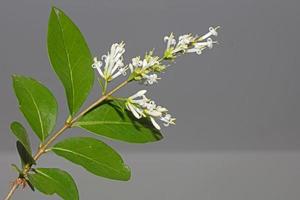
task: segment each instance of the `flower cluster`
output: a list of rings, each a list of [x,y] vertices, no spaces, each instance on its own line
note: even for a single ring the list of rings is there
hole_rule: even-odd
[[[150,52],[146,54],[144,59],[142,61],[140,57],[137,57],[133,58],[131,63],[129,64],[129,68],[132,74],[132,79],[140,81],[147,85],[147,84],[152,85],[153,83],[157,83],[159,79],[160,79],[156,73],[162,72],[166,67],[161,63],[161,59],[157,56],[153,56],[153,51],[150,51]]]
[[[155,120],[156,119],[160,119],[163,123],[164,126],[168,126],[171,124],[175,124],[176,119],[171,117],[171,115],[167,113],[167,109],[161,106],[156,105],[156,104],[153,100],[149,99],[145,96],[146,90],[141,90],[136,93],[128,98],[125,104],[127,109],[132,112],[133,115],[138,119],[142,118],[143,117],[149,117],[153,125],[156,129],[160,130],[160,126],[159,125]]]
[[[94,68],[99,72],[100,76],[108,82],[121,75],[122,73],[125,77],[128,67],[124,65],[123,60],[123,54],[125,53],[124,42],[120,42],[122,43],[115,43],[111,46],[111,50],[106,54],[108,55],[103,55],[101,59],[105,62],[105,65],[103,71],[101,68],[103,64],[103,63],[96,58],[95,56],[94,61],[94,62],[92,66]]]
[[[186,34],[178,37],[178,43],[175,38],[173,33],[172,33],[168,36],[164,36],[164,40],[167,44],[167,47],[164,54],[164,58],[167,59],[175,59],[177,54],[182,53],[194,53],[201,54],[204,49],[207,48],[212,48],[214,43],[218,43],[210,38],[212,36],[216,36],[218,35],[217,30],[219,27],[214,28],[210,26],[209,31],[209,32],[204,35],[200,37],[196,36],[194,36],[191,34]]]
[[[188,53],[194,53],[201,54],[204,49],[211,49],[216,42],[211,38],[217,36],[219,27],[210,27],[208,32],[202,36],[200,36],[189,34],[181,35],[176,40],[173,33],[164,37],[164,42],[168,43],[163,57],[160,57],[153,55],[153,51],[147,52],[143,59],[140,56],[132,58],[131,63],[126,66],[123,62],[123,54],[125,53],[124,42],[112,44],[110,51],[107,54],[102,56],[102,61],[99,61],[95,56],[92,66],[94,68],[98,71],[100,75],[105,81],[105,86],[101,84],[105,94],[107,83],[120,76],[121,75],[126,75],[128,70],[130,74],[127,80],[130,81],[139,81],[146,85],[151,85],[158,82],[161,78],[157,75],[165,70],[166,66],[163,61],[170,60],[174,60],[178,55]],[[150,119],[155,128],[160,129],[159,124],[154,120],[160,119],[166,127],[171,124],[175,124],[175,118],[172,118],[170,114],[168,114],[166,108],[156,105],[155,102],[149,99],[145,96],[146,90],[141,90],[127,99],[125,104],[127,109],[131,111],[135,117],[139,119],[143,117],[151,118]],[[102,66],[104,61],[104,67]]]

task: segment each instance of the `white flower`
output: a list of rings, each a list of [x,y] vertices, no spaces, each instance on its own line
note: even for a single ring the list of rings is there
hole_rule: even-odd
[[[146,103],[150,101],[145,95],[145,93],[148,91],[146,90],[141,90],[139,91],[133,95],[128,98],[127,102],[136,104],[140,104],[139,105],[144,107],[146,104]]]
[[[194,41],[194,37],[190,34],[184,34],[186,35],[179,36],[179,41],[177,45],[187,45],[192,42]]]
[[[132,63],[129,64],[129,68],[131,71],[132,73],[135,69],[140,68],[143,72],[152,66],[160,64],[158,56],[152,56],[152,52],[149,53],[151,54],[146,55],[144,59],[142,60],[141,61],[140,57],[136,57],[132,59]]]
[[[164,37],[164,41],[167,42],[167,50],[168,50],[172,49],[172,53],[174,54],[179,52],[184,51],[188,49],[188,45],[194,41],[195,41],[195,37],[192,36],[192,34],[187,34],[180,36],[179,36],[178,40],[178,44],[177,42],[174,38],[173,32],[172,34],[171,32],[170,36],[166,36]]]
[[[157,107],[155,102],[154,101],[150,101],[149,99],[149,101],[142,105],[140,106],[144,106],[143,107],[147,109],[145,110],[149,113],[152,113],[153,110],[154,112],[156,107]],[[155,115],[154,113],[153,115]]]
[[[141,57],[134,57],[136,58],[132,58],[132,63],[129,64],[129,68],[132,73],[134,70],[135,69],[142,66],[143,65],[143,61],[139,58]]]
[[[179,40],[174,50],[174,53],[181,52],[181,51],[185,52],[188,48],[188,47],[191,43],[195,41],[195,37],[194,37],[190,34],[184,34],[186,35],[179,36],[178,40]]]
[[[148,91],[144,90],[140,90],[140,91],[136,93],[128,98],[125,104],[127,109],[131,111],[136,118],[139,119],[142,117],[145,117],[145,114],[142,112],[144,112],[141,106],[142,105],[146,104],[146,103],[148,100],[145,95],[145,93]]]
[[[101,68],[103,64],[101,61],[98,61],[97,57],[94,57],[93,61],[94,59],[94,63],[92,64],[92,68],[97,69],[98,73],[103,77],[103,74]]]
[[[208,38],[206,42],[199,42],[194,44],[193,48],[188,49],[187,51],[188,53],[192,53],[194,52],[198,54],[199,55],[203,52],[201,51],[208,47],[210,49],[214,46],[212,45],[218,42],[216,41],[214,41],[210,38]]]
[[[150,119],[154,127],[159,130],[161,129],[159,125],[152,116],[151,118],[150,116]]]
[[[156,129],[160,130],[160,126],[159,125],[156,121],[156,119],[159,119],[163,121],[165,126],[167,126],[170,124],[174,124],[175,118],[171,118],[168,113],[167,115],[167,109],[161,106],[157,106],[155,102],[149,99],[145,96],[146,90],[141,90],[136,93],[128,98],[125,104],[127,109],[132,112],[133,115],[138,119],[139,119],[143,117],[149,117],[153,125]]]
[[[140,57],[136,57],[132,59],[132,63],[133,65],[139,67],[137,66],[142,66],[143,63],[140,59]]]
[[[159,125],[155,120],[155,118],[157,118],[161,117],[163,113],[156,109],[157,107],[154,101],[150,101],[149,103],[146,103],[146,105],[144,105],[145,110],[144,111],[150,119],[154,127],[159,130],[161,129]]]
[[[208,48],[212,48],[214,43],[218,43],[210,38],[212,36],[217,36],[218,34],[216,30],[220,28],[219,26],[215,28],[211,27],[209,28],[209,32],[204,35],[200,37],[196,36],[194,36],[191,34],[186,34],[178,37],[178,43],[174,38],[173,32],[172,34],[171,32],[170,36],[165,36],[163,41],[167,42],[167,48],[165,52],[164,57],[168,59],[174,59],[178,53],[186,53],[184,52],[190,53],[194,53],[201,54],[203,49]],[[204,42],[203,42],[206,38],[207,40],[208,41]]]
[[[213,46],[213,44],[217,43],[217,41],[214,41],[210,38],[208,38],[206,42],[202,42],[196,43],[193,45],[197,48],[200,48],[204,46],[206,46],[211,49]]]
[[[178,43],[174,38],[173,32],[172,34],[171,32],[170,36],[166,36],[164,37],[164,41],[167,42],[167,48],[165,52],[165,58],[172,59],[176,57],[174,56],[178,53],[182,53],[186,52],[189,48],[190,45],[196,41],[197,37],[196,37],[191,34],[187,34],[179,36],[178,41]]]
[[[167,49],[171,48],[171,47],[176,45],[176,40],[174,38],[174,34],[172,33],[171,32],[170,36],[165,36],[164,38],[164,42],[167,42]]]
[[[175,125],[175,122],[176,118],[172,118],[170,114],[166,114],[166,115],[160,118],[160,120],[164,122],[164,126],[169,126],[171,124]]]
[[[161,78],[158,77],[157,74],[153,74],[149,75],[146,74],[142,77],[146,80],[144,80],[144,84],[148,85],[146,84],[152,85],[153,83],[157,83]]]
[[[157,106],[156,109],[157,110],[162,113],[166,113],[168,110],[165,108],[161,106]]]
[[[143,60],[142,65],[142,70],[148,69],[148,68],[153,66],[157,64],[159,64],[159,57],[155,56],[154,57],[151,55],[147,55],[145,59]]]
[[[209,32],[202,36],[200,38],[201,41],[206,39],[212,36],[217,36],[218,35],[217,30],[217,29],[221,28],[219,26],[215,27],[217,28],[209,27]]]
[[[136,118],[139,119],[144,116],[146,116],[143,113],[143,109],[138,105],[143,104],[147,101],[147,100],[145,96],[146,90],[140,90],[140,91],[136,93],[128,98],[125,104],[127,109],[131,111]]]
[[[123,55],[125,52],[125,47],[124,49],[125,44],[123,42],[119,43],[114,43],[111,47],[110,52],[107,53],[107,55],[102,55],[102,59],[105,63],[104,69],[103,70],[101,69],[102,65],[102,62],[97,60],[97,58],[94,58],[94,63],[92,67],[97,69],[99,73],[106,81],[110,81],[122,74],[125,75],[128,68],[127,66],[124,66],[123,59]]]
[[[144,116],[143,111],[142,109],[135,105],[130,103],[126,103],[126,108],[131,111],[136,118],[139,119]]]
[[[202,48],[194,48],[187,50],[187,53],[195,53],[199,55],[202,54],[202,50],[206,48],[204,47]]]
[[[156,73],[162,72],[165,68],[166,67],[159,62],[161,62],[159,57],[157,56],[153,56],[153,52],[151,50],[149,53],[145,55],[145,58],[141,60],[140,57],[138,57],[132,58],[132,62],[130,63],[128,68],[130,69],[131,73],[133,73],[133,79],[136,80],[140,81],[146,85],[151,85],[158,82],[160,79]]]

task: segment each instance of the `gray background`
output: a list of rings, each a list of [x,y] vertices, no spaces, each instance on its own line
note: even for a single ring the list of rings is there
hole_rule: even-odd
[[[96,199],[87,192],[92,192],[95,197],[102,195],[104,199],[131,199],[226,199],[230,200],[251,199],[295,199],[299,196],[300,170],[299,153],[300,143],[299,124],[300,114],[299,43],[299,0],[251,0],[247,1],[235,0],[105,0],[66,0],[62,1],[16,0],[0,0],[0,89],[1,95],[0,114],[1,190],[1,195],[7,188],[6,183],[13,175],[9,173],[8,163],[17,162],[14,144],[15,140],[9,133],[9,124],[13,119],[26,123],[18,110],[15,97],[12,91],[10,76],[14,73],[32,76],[44,82],[54,93],[60,104],[60,123],[67,117],[64,91],[53,72],[48,62],[45,39],[49,11],[52,4],[64,9],[80,28],[86,37],[92,51],[96,55],[105,54],[112,43],[123,40],[126,42],[126,61],[137,55],[143,55],[145,51],[154,48],[159,55],[164,49],[163,36],[172,31],[178,35],[188,32],[204,34],[210,25],[221,25],[219,45],[200,56],[188,55],[180,58],[157,85],[148,88],[150,96],[166,107],[177,117],[177,125],[163,130],[166,139],[157,143],[142,145],[132,145],[104,140],[125,154],[125,158],[136,172],[132,181],[128,184],[104,181],[88,176],[77,167],[71,168],[79,182],[84,199]],[[133,85],[118,94],[125,95],[135,92],[140,86]],[[59,165],[61,161],[51,157],[41,163]],[[45,199],[38,196],[31,197],[31,193],[26,193],[29,199]],[[95,92],[88,101],[93,100],[99,90],[95,87]],[[80,130],[74,130],[72,134],[85,134]],[[95,191],[95,186],[100,184],[100,189]],[[37,146],[37,141],[33,139],[33,144]]]

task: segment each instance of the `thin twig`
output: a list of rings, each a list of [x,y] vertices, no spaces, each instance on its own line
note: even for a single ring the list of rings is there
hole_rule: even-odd
[[[12,196],[18,187],[18,184],[15,182],[14,182],[8,194],[7,195],[4,200],[10,200]]]

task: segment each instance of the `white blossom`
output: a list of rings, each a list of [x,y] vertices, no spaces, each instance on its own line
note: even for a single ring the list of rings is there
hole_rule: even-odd
[[[132,63],[129,64],[129,68],[131,71],[132,73],[135,69],[139,68],[143,71],[144,71],[150,67],[154,66],[155,65],[159,64],[159,57],[157,56],[152,56],[152,52],[151,54],[144,56],[146,57],[142,60],[141,61],[140,57],[136,57],[132,59]]]
[[[178,40],[179,40],[174,50],[174,53],[177,53],[182,51],[185,52],[188,48],[191,43],[195,41],[195,37],[194,37],[190,34],[184,34],[186,35],[179,36]]]
[[[103,77],[103,74],[101,68],[103,64],[102,62],[97,59],[97,57],[94,57],[93,61],[94,59],[94,63],[92,64],[92,68],[97,69],[98,73]]]
[[[159,64],[159,57],[157,56],[147,55],[145,59],[143,60],[142,64],[141,68],[142,66],[142,70],[144,70],[148,69],[148,68],[153,66]]]
[[[171,32],[170,36],[165,36],[164,38],[164,42],[167,42],[167,49],[168,49],[176,45],[176,41],[174,37],[174,34],[172,33]]]
[[[161,129],[159,125],[152,116],[151,118],[150,116],[150,119],[154,127],[159,130]]]
[[[213,48],[213,44],[217,43],[217,41],[214,41],[210,38],[208,38],[206,42],[199,42],[194,44],[193,46],[194,47],[187,50],[188,53],[192,53],[194,52],[198,54],[199,56],[202,52],[202,50],[206,49],[204,48],[209,48],[209,49]]]
[[[155,102],[154,101],[149,99],[145,96],[146,90],[141,90],[139,91],[128,98],[125,104],[127,109],[132,112],[133,115],[138,119],[142,118],[143,117],[148,117],[156,129],[160,130],[160,126],[159,125],[156,121],[156,119],[160,119],[164,124],[166,127],[170,124],[174,124],[175,118],[167,117],[170,115],[168,114],[167,113],[167,109],[161,106],[157,106]]]
[[[216,36],[214,37],[218,36],[218,34],[217,29],[221,28],[219,26],[215,28],[213,27],[209,27],[209,32],[204,35],[200,37],[200,40],[204,40],[212,36]]]
[[[188,47],[191,43],[195,41],[196,37],[192,36],[192,34],[187,34],[180,36],[179,35],[178,42],[174,38],[173,32],[172,34],[171,32],[170,36],[166,36],[164,37],[164,41],[167,42],[167,50],[165,51],[170,51],[171,56],[172,55],[175,54],[179,52],[185,52],[188,48]]]
[[[206,46],[211,49],[213,46],[213,44],[217,43],[217,41],[214,41],[210,38],[208,38],[206,42],[202,42],[196,43],[193,45],[197,48],[200,48],[204,46]]]
[[[219,26],[215,28],[211,27],[209,28],[209,32],[204,35],[200,37],[196,36],[194,36],[191,34],[186,34],[178,37],[178,43],[174,37],[173,33],[170,34],[170,36],[165,36],[163,41],[167,42],[167,48],[165,52],[165,58],[170,59],[174,59],[178,53],[194,53],[201,54],[204,49],[207,48],[211,49],[214,46],[212,45],[218,42],[212,40],[210,37],[214,36],[215,38],[218,34],[217,29],[221,28]],[[202,41],[207,40],[204,42]]]
[[[143,61],[139,58],[141,57],[134,57],[136,58],[132,58],[132,62],[129,64],[129,68],[132,73],[136,68],[143,66],[141,65],[143,65]]]
[[[174,126],[176,118],[172,118],[170,114],[166,114],[166,115],[160,118],[160,120],[164,122],[164,126],[170,126],[168,125],[173,124]]]
[[[146,94],[147,90],[141,90],[139,91],[133,95],[128,98],[129,99],[133,100],[137,98],[142,97],[144,98],[145,96],[145,92]]]
[[[125,104],[127,109],[131,111],[136,118],[140,119],[141,117],[145,117],[145,115],[141,106],[142,105],[146,104],[146,103],[148,100],[145,95],[145,93],[148,91],[144,90],[140,90],[140,91],[136,93],[128,98],[126,104]]]
[[[146,85],[151,85],[158,82],[161,79],[156,73],[163,71],[166,67],[160,63],[160,58],[157,56],[153,56],[151,51],[150,53],[146,54],[145,58],[143,60],[139,57],[132,58],[132,62],[130,63],[128,68],[130,69],[131,73],[135,72],[134,73],[135,79],[140,81]],[[154,73],[150,74],[152,73],[150,72],[156,72]]]
[[[150,101],[145,95],[145,93],[148,91],[146,90],[140,90],[140,91],[136,93],[128,98],[127,102],[131,103],[138,104],[144,107],[146,104],[146,103]]]
[[[157,106],[156,109],[157,110],[162,113],[166,113],[168,111],[165,107],[159,106]]]
[[[121,74],[126,75],[126,70],[127,72],[128,67],[124,65],[123,60],[123,54],[125,53],[124,42],[120,42],[122,43],[114,43],[111,47],[110,52],[107,53],[107,55],[102,55],[102,59],[105,64],[104,69],[101,69],[102,66],[102,62],[97,60],[97,58],[94,58],[94,62],[92,66],[94,68],[96,68],[99,73],[106,81],[110,81],[117,77],[121,75]]]
[[[143,77],[144,81],[144,84],[148,85],[147,84],[151,85],[158,82],[158,80],[162,79],[156,75],[158,74],[153,74],[149,75],[145,74]]]
[[[142,109],[135,105],[130,103],[127,103],[126,106],[127,109],[131,111],[136,118],[139,119],[144,116],[143,111]]]

